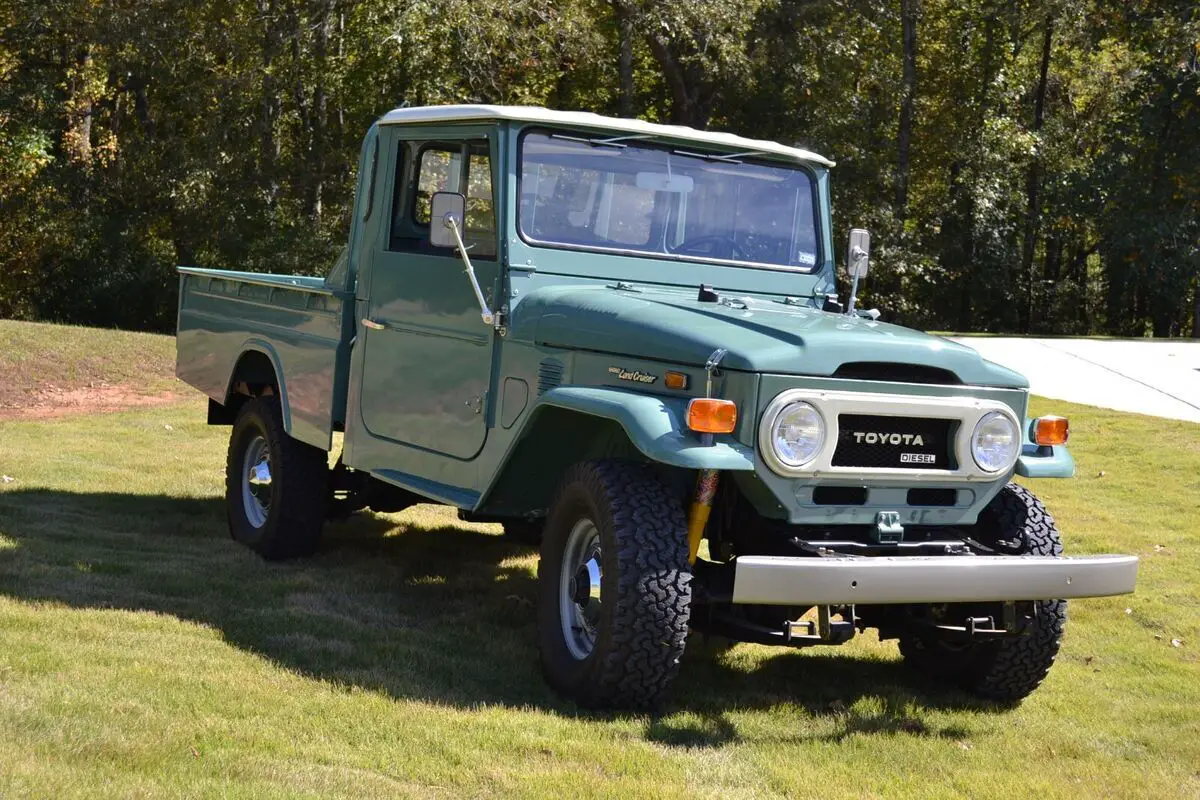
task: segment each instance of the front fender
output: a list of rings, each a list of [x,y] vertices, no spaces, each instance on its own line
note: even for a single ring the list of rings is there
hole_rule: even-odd
[[[1017,475],[1030,478],[1066,478],[1073,477],[1075,472],[1075,463],[1065,445],[1044,446],[1036,444],[1031,437],[1033,420],[1027,418],[1024,427],[1024,435],[1021,454],[1018,458],[1015,471]]]
[[[539,408],[548,407],[562,408],[613,421],[620,425],[638,451],[652,461],[687,469],[704,469],[750,471],[754,469],[754,451],[728,435],[716,435],[711,446],[702,445],[698,435],[688,432],[684,421],[687,400],[639,394],[618,389],[597,387],[558,387],[541,396],[530,417],[535,417]]]

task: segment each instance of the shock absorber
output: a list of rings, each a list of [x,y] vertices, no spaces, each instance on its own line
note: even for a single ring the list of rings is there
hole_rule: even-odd
[[[719,471],[714,469],[701,469],[698,474],[695,489],[688,513],[688,530],[689,564],[694,564],[697,558],[700,544],[708,521],[719,482]]]

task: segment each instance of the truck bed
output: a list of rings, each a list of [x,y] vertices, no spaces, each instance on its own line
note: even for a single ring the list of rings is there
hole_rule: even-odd
[[[180,285],[177,339],[177,376],[221,405],[226,402],[238,364],[243,358],[268,359],[278,381],[286,429],[293,437],[328,450],[332,431],[344,422],[350,336],[352,332],[352,295],[326,287],[324,278],[179,267]]]

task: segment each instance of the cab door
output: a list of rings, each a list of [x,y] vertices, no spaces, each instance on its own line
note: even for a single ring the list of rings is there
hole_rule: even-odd
[[[435,191],[459,191],[468,198],[463,237],[481,285],[490,303],[499,272],[493,173],[497,148],[494,134],[486,130],[454,130],[436,135],[411,133],[399,128],[391,139],[391,162],[395,178],[390,217],[371,266],[368,295],[360,305],[363,354],[359,400],[363,427],[375,439],[411,446],[465,460],[475,457],[486,440],[495,330],[482,321],[478,305],[457,250],[432,247],[430,243],[430,198]]]

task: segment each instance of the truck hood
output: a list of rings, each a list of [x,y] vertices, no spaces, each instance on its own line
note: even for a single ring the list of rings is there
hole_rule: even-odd
[[[1027,389],[1028,381],[1016,372],[982,359],[976,351],[945,339],[890,324],[783,303],[778,300],[722,294],[722,303],[700,303],[691,292],[638,287],[630,289],[579,285],[546,287],[527,294],[515,309],[512,325],[513,338],[531,339],[539,345],[595,351],[701,367],[713,351],[721,347],[728,351],[721,366],[731,369],[765,373],[830,376],[845,364],[864,362],[917,365],[949,370],[964,384]]]

